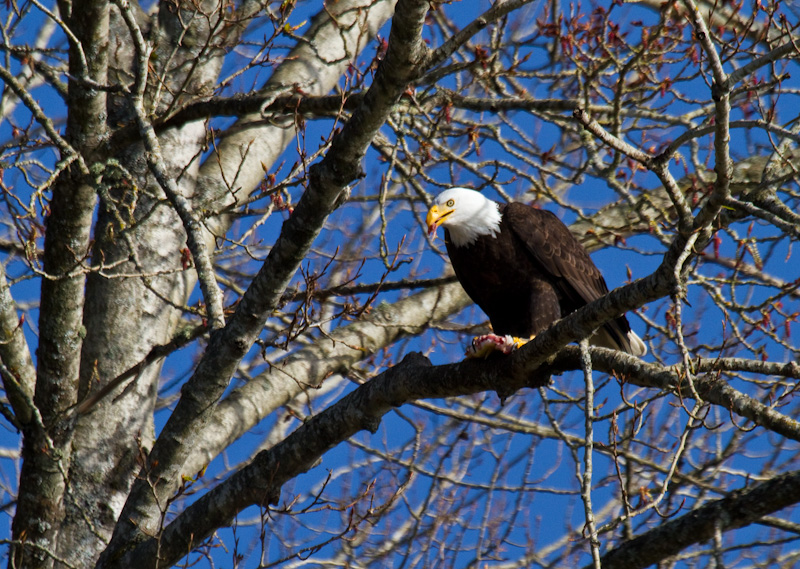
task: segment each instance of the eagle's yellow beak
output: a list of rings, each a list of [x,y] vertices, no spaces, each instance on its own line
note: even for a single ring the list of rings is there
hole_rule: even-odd
[[[429,237],[435,234],[436,230],[448,216],[452,214],[454,210],[452,208],[442,209],[437,205],[433,205],[428,212],[426,219]]]

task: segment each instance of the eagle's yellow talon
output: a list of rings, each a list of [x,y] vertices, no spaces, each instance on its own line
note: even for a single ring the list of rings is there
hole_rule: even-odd
[[[473,339],[470,345],[466,350],[465,355],[469,358],[486,358],[492,353],[496,351],[506,354],[508,354],[525,344],[527,340],[515,337],[509,335],[501,336],[493,334],[478,336]]]

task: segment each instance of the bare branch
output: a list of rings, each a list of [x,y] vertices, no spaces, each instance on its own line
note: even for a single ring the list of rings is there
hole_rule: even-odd
[[[602,567],[609,569],[622,568],[631,569],[644,568],[674,555],[692,545],[712,539],[716,530],[725,531],[743,527],[758,522],[761,517],[778,511],[800,501],[800,472],[792,471],[751,487],[732,492],[729,497],[713,501],[674,520],[669,521],[613,549],[601,557]]]

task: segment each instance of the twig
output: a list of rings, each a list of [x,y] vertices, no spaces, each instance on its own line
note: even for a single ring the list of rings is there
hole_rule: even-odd
[[[585,383],[585,430],[584,453],[584,469],[581,481],[581,498],[583,502],[587,529],[589,534],[591,552],[594,565],[594,569],[601,569],[600,558],[600,545],[594,515],[591,498],[593,466],[593,449],[594,445],[593,436],[594,406],[594,385],[592,377],[592,366],[587,339],[582,339],[579,345],[581,353],[581,362]]]

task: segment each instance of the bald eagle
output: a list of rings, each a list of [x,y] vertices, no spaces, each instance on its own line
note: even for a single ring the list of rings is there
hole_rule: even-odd
[[[608,289],[605,280],[585,249],[569,230],[553,213],[519,203],[497,204],[476,191],[464,188],[451,188],[438,195],[426,218],[429,234],[434,234],[439,225],[444,228],[446,248],[457,278],[469,296],[489,317],[494,333],[476,338],[467,354],[474,355],[497,349],[507,353],[543,330],[555,321],[607,293]],[[624,315],[604,324],[589,341],[595,345],[620,350],[641,357],[647,350],[645,344],[631,329]]]

